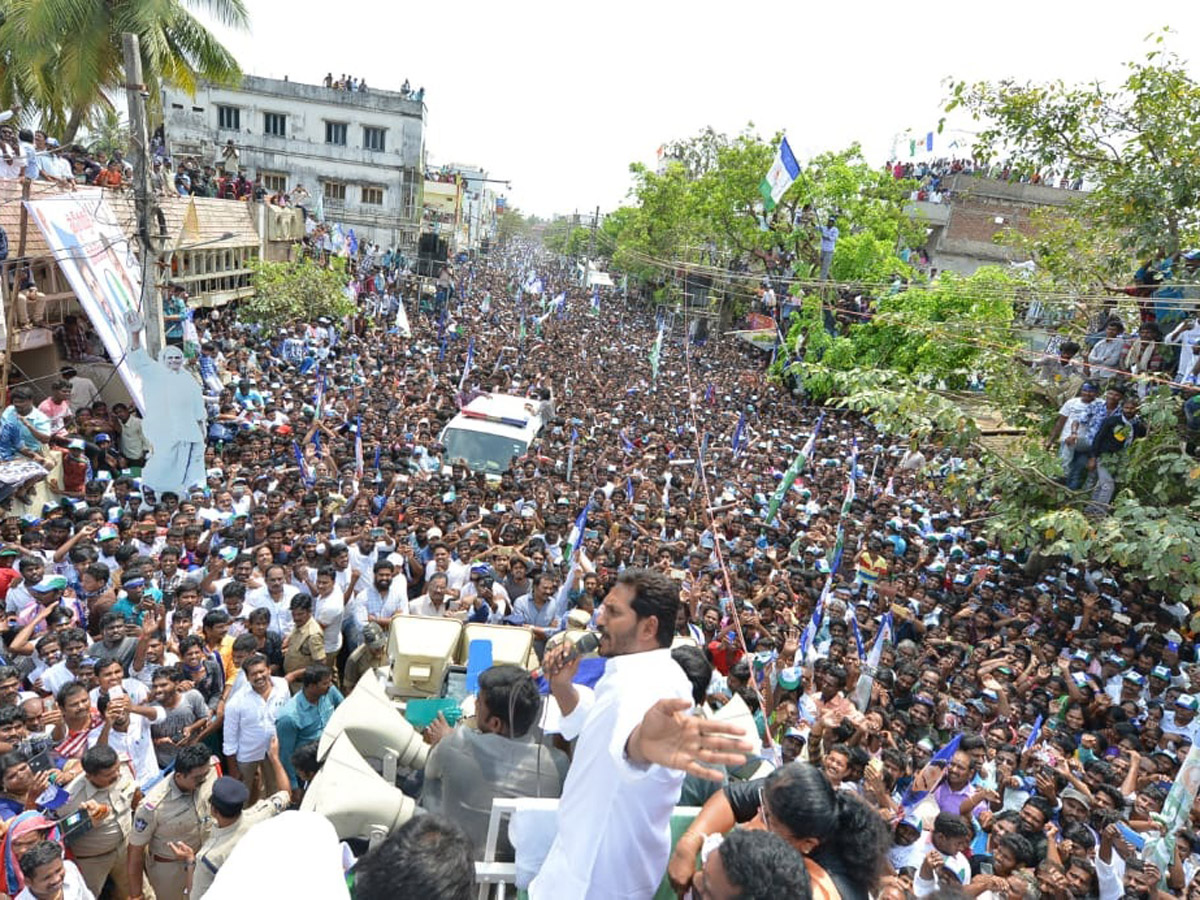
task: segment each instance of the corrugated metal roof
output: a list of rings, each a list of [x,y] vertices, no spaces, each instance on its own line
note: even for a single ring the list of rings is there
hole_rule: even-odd
[[[259,239],[254,223],[254,208],[246,202],[205,198],[187,198],[174,195],[159,198],[159,208],[163,211],[169,237],[165,249],[170,249],[178,239],[181,246],[203,243],[214,248],[251,246],[258,247]],[[0,180],[0,224],[6,231],[10,244],[10,258],[16,257],[19,239],[22,189],[20,181]],[[132,237],[136,229],[136,211],[132,192],[80,186],[73,196],[102,196],[107,201],[123,231]],[[49,256],[49,249],[35,223],[30,221],[26,233],[26,256],[35,258]],[[30,199],[43,200],[71,196],[49,182],[35,182],[30,185]],[[190,203],[195,204],[196,216],[185,234],[183,227]],[[231,238],[219,239],[226,233],[232,234]]]

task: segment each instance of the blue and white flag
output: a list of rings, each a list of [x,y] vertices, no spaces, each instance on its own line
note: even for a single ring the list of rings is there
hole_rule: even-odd
[[[594,285],[593,288],[591,306],[591,311],[598,314],[600,311],[600,301],[598,285]]]
[[[568,544],[570,549],[568,557],[572,559],[582,543],[584,533],[586,529],[587,521],[591,506],[591,501],[589,501],[577,518],[568,537]]]
[[[468,376],[473,366],[474,342],[474,337],[469,338],[466,361],[464,365],[458,388],[459,393],[463,392]]]
[[[1023,747],[1023,753],[1029,752],[1033,748],[1040,736],[1043,724],[1043,716],[1039,715],[1035,720],[1032,730]]]
[[[732,441],[732,448],[735,458],[740,455],[743,449],[743,437],[746,421],[745,412],[743,411],[740,416],[734,431]]]

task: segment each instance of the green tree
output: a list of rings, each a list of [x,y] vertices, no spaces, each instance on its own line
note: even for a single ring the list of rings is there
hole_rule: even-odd
[[[127,153],[129,148],[129,126],[117,110],[107,107],[99,107],[94,110],[88,127],[88,151],[102,158],[112,157],[115,152]]]
[[[200,80],[236,84],[242,73],[234,57],[190,11],[197,7],[222,25],[245,29],[249,21],[243,0],[161,0],[152,4],[143,0],[6,0],[2,8],[7,19],[0,31],[0,101],[6,106],[19,102],[39,117],[43,127],[71,143],[94,108],[113,105],[112,97],[125,85],[121,34],[129,31],[139,37],[144,79],[152,106],[160,108],[162,83],[193,93]]]
[[[1049,167],[1083,178],[1090,190],[1075,203],[1075,214],[1118,235],[1122,251],[1140,258],[1172,254],[1200,238],[1200,85],[1191,77],[1183,60],[1165,47],[1165,31],[1148,37],[1153,46],[1143,60],[1126,63],[1126,79],[1117,87],[1108,87],[1097,81],[1076,85],[1007,81],[971,83],[951,81],[947,112],[962,107],[984,125],[973,148],[977,157],[985,159],[1006,155],[1019,167],[1038,169]]]
[[[252,283],[256,293],[240,305],[239,316],[247,321],[273,327],[314,320],[322,315],[337,319],[353,313],[356,305],[345,293],[347,279],[344,259],[334,258],[328,267],[319,266],[308,256],[293,262],[254,261]]]

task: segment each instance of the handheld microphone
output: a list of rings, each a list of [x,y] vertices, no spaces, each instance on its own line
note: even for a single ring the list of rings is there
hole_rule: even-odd
[[[567,641],[569,648],[565,653],[560,663],[560,667],[564,667],[583,655],[594,652],[599,648],[600,638],[597,633],[589,631],[584,633],[577,641]],[[531,673],[535,679],[548,675],[540,666]]]
[[[600,647],[600,636],[595,632],[585,632],[579,640],[572,642],[572,648],[566,655],[565,661],[571,661],[583,655],[594,652]]]

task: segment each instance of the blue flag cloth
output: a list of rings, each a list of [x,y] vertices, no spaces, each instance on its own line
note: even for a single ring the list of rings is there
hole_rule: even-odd
[[[732,444],[732,449],[735,457],[739,455],[742,449],[743,435],[746,421],[745,412],[743,411],[740,416],[733,435]]]
[[[853,635],[856,645],[858,655],[860,660],[864,660],[866,655],[861,633],[856,616],[851,616],[851,626]]]
[[[931,131],[927,133],[926,140],[926,151],[933,151],[934,137],[934,133]]]
[[[602,657],[589,658],[581,659],[576,675],[572,679],[573,683],[593,688],[603,675],[607,659]],[[548,678],[539,672],[535,678],[539,693],[545,695],[550,693]]]
[[[1043,715],[1038,715],[1034,723],[1032,730],[1023,747],[1023,752],[1027,752],[1033,748],[1037,741],[1040,735],[1043,723]]]
[[[313,480],[308,472],[308,468],[304,459],[303,454],[298,443],[293,442],[294,455],[301,473],[302,478],[307,486],[312,486]]]
[[[946,763],[948,764],[958,750],[964,734],[958,733],[940,749],[934,754],[929,763]]]
[[[626,495],[628,503],[633,503],[635,495],[631,477],[627,476],[626,491]]]

